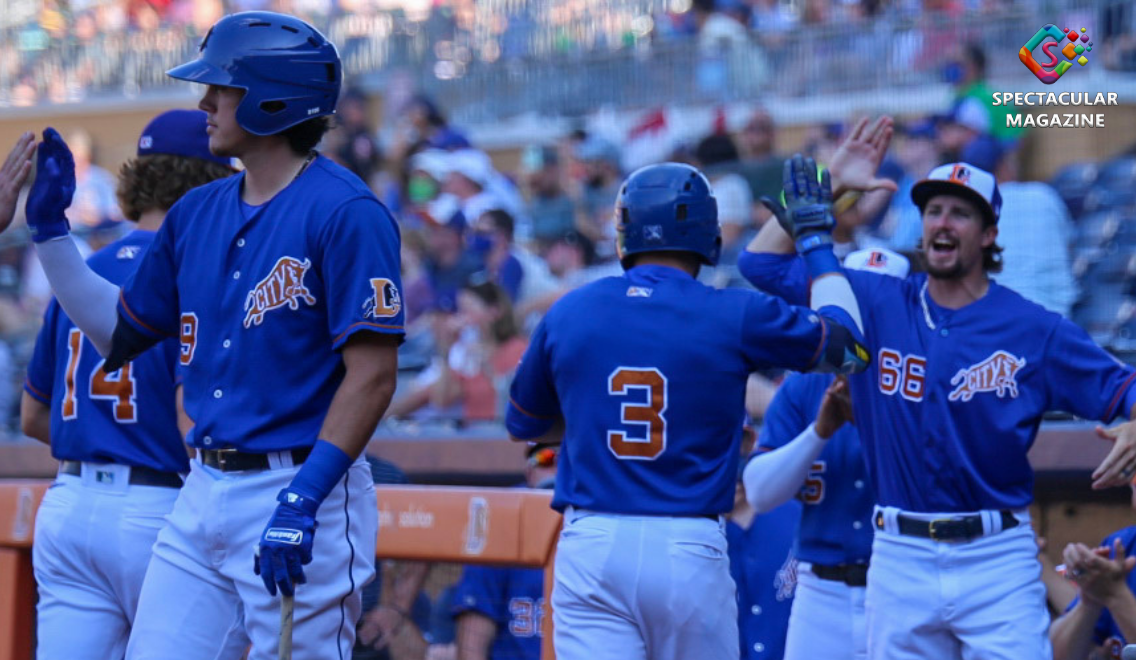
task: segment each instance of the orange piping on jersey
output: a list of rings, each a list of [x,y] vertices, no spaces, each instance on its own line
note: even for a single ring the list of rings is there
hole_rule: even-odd
[[[549,416],[539,415],[529,412],[522,407],[511,397],[509,398],[510,404],[520,412],[525,415],[531,418],[544,420],[557,418],[554,416]]]
[[[167,337],[171,337],[175,334],[163,332],[150,326],[133,313],[130,309],[124,297],[124,293],[120,289],[120,302],[124,310],[131,319],[144,328],[154,334]]]
[[[51,397],[40,390],[31,384],[30,380],[26,379],[25,382],[25,387],[30,390],[30,391],[44,400],[49,401]]]
[[[368,322],[358,322],[351,325],[333,340],[333,344],[337,343],[354,329],[358,327],[370,327],[387,330],[403,330],[405,326],[399,325],[387,325]]]
[[[1115,407],[1120,403],[1120,400],[1128,387],[1136,377],[1136,373],[1133,373],[1126,379],[1109,405],[1106,412],[1111,412],[1112,414],[1105,420],[1106,422],[1116,415]],[[1126,414],[1131,411],[1123,411]]]

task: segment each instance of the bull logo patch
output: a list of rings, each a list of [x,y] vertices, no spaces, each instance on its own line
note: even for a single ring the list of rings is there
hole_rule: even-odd
[[[286,306],[293,310],[298,310],[300,301],[314,306],[317,301],[304,284],[303,280],[311,265],[309,259],[300,260],[286,256],[279,259],[269,274],[257,284],[248,294],[245,305],[246,315],[243,324],[246,329],[254,325],[260,325],[266,312]]]
[[[981,362],[958,371],[949,383],[956,388],[947,397],[952,401],[959,400],[966,402],[973,398],[978,392],[995,392],[999,398],[1010,397],[1015,399],[1018,395],[1016,374],[1026,363],[1026,359],[1017,357],[1000,349]]]

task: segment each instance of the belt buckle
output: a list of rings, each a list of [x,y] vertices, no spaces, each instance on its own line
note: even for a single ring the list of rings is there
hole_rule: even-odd
[[[932,540],[941,541],[946,540],[938,537],[936,526],[939,524],[944,524],[954,522],[954,520],[949,518],[932,519],[929,523],[929,535]]]
[[[225,472],[226,466],[226,455],[235,455],[238,450],[231,448],[225,448],[227,449],[214,450],[217,462],[217,469]]]

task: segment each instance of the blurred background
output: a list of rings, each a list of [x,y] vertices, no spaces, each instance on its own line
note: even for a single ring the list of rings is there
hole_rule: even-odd
[[[1122,360],[1136,363],[1136,6],[1127,0],[147,0],[0,0],[0,144],[7,148],[21,131],[56,125],[75,151],[79,186],[70,214],[78,235],[92,251],[126,231],[114,197],[116,171],[133,152],[140,128],[161,109],[195,106],[197,89],[166,78],[164,70],[192,58],[207,28],[225,13],[263,8],[299,15],[321,29],[340,49],[348,82],[335,128],[320,149],[367,181],[400,221],[408,339],[401,352],[399,390],[371,450],[405,470],[400,479],[423,483],[511,485],[521,482],[526,458],[505,441],[501,420],[513,369],[541,315],[566,291],[621,270],[615,259],[612,208],[621,178],[642,165],[669,159],[695,164],[707,172],[719,202],[725,248],[721,265],[700,274],[713,287],[745,287],[735,268],[736,257],[769,216],[757,200],[778,191],[783,157],[802,150],[824,161],[859,117],[892,114],[898,126],[882,173],[897,182],[900,192],[866,194],[844,219],[856,226],[851,246],[885,246],[914,255],[920,232],[920,217],[907,195],[911,185],[939,163],[963,159],[997,174],[1005,201],[999,235],[1006,267],[995,279],[1079,324]],[[22,230],[0,235],[0,477],[51,474],[51,461],[24,451],[16,417],[23,372],[50,292]],[[1057,413],[1047,422],[1033,455],[1039,474],[1037,521],[1064,539],[1096,539],[1132,516],[1126,493],[1090,493],[1086,474],[1106,451],[1085,423]],[[1094,49],[1054,86],[1044,86],[1017,60],[1019,47],[1046,23],[1086,30]],[[1120,106],[1083,108],[993,107],[992,91],[1115,92]],[[1105,128],[1007,128],[1006,113],[1104,112]],[[748,408],[755,426],[782,374],[755,377]]]

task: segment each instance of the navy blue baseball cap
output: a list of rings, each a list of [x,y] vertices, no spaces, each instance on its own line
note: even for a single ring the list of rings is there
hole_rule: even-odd
[[[137,151],[137,156],[158,155],[171,155],[205,160],[233,168],[232,158],[216,156],[209,151],[209,138],[206,131],[207,123],[207,114],[200,110],[176,109],[162,113],[151,120],[143,130],[139,139]]]

